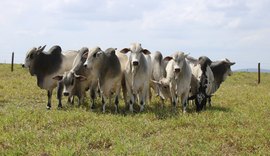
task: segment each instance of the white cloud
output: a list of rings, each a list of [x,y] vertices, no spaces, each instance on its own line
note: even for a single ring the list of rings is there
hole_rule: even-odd
[[[136,41],[141,42],[144,47],[153,51],[158,50],[163,52],[167,55],[176,50],[182,50],[190,53],[194,56],[207,55],[211,58],[216,59],[228,57],[242,65],[249,64],[254,56],[255,47],[260,50],[258,51],[263,57],[259,55],[258,60],[266,60],[270,49],[267,42],[270,40],[270,12],[269,14],[270,1],[266,0],[187,0],[150,1],[140,0],[135,1],[127,0],[38,0],[26,0],[22,1],[16,0],[2,0],[0,8],[0,32],[1,36],[0,43],[0,48],[1,54],[6,51],[19,51],[21,56],[24,57],[24,52],[33,46],[36,46],[45,44],[50,45],[59,44],[65,49],[77,49],[81,46],[93,46],[98,45],[106,47],[113,46],[120,48],[128,46],[132,42]]]

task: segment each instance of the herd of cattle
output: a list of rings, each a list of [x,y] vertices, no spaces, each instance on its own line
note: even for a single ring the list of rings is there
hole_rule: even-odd
[[[230,67],[235,64],[227,59],[213,62],[208,57],[204,56],[195,59],[182,52],[176,52],[170,56],[164,58],[160,52],[151,53],[146,49],[142,48],[141,43],[132,43],[129,48],[125,48],[119,51],[114,48],[109,48],[104,51],[99,47],[95,47],[91,49],[84,47],[77,51],[72,51],[62,52],[60,45],[49,48],[48,52],[44,52],[45,46],[31,49],[26,55],[25,62],[22,66],[29,69],[30,74],[37,77],[37,85],[42,89],[47,90],[48,101],[47,108],[51,109],[51,101],[53,89],[57,87],[58,107],[62,107],[61,99],[63,95],[68,97],[68,101],[74,103],[74,96],[77,96],[79,100],[79,105],[83,103],[86,91],[89,90],[91,101],[90,108],[94,109],[96,96],[100,94],[102,101],[102,110],[105,112],[106,103],[111,103],[111,99],[114,98],[115,112],[118,112],[119,97],[122,89],[124,102],[131,112],[133,112],[133,105],[137,102],[140,106],[140,111],[143,111],[145,106],[151,99],[151,89],[153,89],[155,94],[160,97],[163,104],[165,99],[170,99],[174,110],[176,110],[177,103],[181,102],[183,108],[183,112],[186,112],[186,107],[188,100],[195,100],[196,110],[199,111],[205,108],[207,101],[211,106],[211,97],[225,80],[227,76],[231,76],[232,72]]]

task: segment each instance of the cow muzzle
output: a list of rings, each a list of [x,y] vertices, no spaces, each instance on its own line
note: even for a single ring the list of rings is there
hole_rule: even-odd
[[[179,73],[181,71],[180,68],[175,68],[175,73]]]
[[[65,95],[63,96],[69,96],[69,93],[67,92],[62,93]]]
[[[134,61],[132,62],[133,66],[138,66],[139,64],[139,62],[138,61]]]

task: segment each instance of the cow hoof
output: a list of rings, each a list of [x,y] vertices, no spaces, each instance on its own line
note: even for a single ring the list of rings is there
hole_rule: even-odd
[[[46,109],[49,110],[52,108],[48,106],[47,105]]]
[[[64,107],[61,106],[57,106],[59,107],[56,109],[60,110]]]

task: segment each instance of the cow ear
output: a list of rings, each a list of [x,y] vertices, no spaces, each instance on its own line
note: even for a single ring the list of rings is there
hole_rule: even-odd
[[[103,53],[104,52],[100,51],[96,53],[96,57],[98,57],[102,55]]]
[[[230,62],[230,60],[226,58],[225,59],[225,60],[228,64],[229,62],[230,67],[231,66],[235,64],[235,62]]]
[[[230,62],[230,66],[234,65],[236,63],[234,62]]]
[[[43,47],[39,46],[37,50],[38,51],[42,52],[45,48],[46,46],[45,44]]]
[[[169,61],[173,59],[171,56],[168,56],[163,59],[165,61]]]
[[[75,73],[75,78],[81,81],[84,81],[88,79],[86,77],[81,75],[76,75]]]
[[[152,80],[150,81],[156,84],[161,85],[161,82],[154,80]]]
[[[116,48],[112,48],[111,53],[113,55],[115,55]]]
[[[130,50],[130,48],[125,48],[121,50],[120,53],[124,53],[125,54],[129,52]]]
[[[56,76],[52,78],[55,80],[61,81],[63,77],[64,76]]]
[[[142,52],[147,55],[151,54],[151,52],[149,50],[145,49],[143,49]]]
[[[86,52],[82,55],[82,59],[83,58],[87,59],[88,55],[88,52]]]

